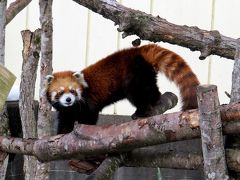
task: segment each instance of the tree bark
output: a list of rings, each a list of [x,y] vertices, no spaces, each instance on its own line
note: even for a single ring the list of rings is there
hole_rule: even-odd
[[[34,102],[35,86],[37,70],[40,54],[40,44],[41,40],[40,36],[41,30],[39,29],[33,32],[26,30],[21,32],[23,40],[23,52],[22,50],[23,60],[20,90],[19,107],[21,119],[23,136],[25,138],[37,138],[37,122],[35,116],[34,110],[36,106]],[[29,156],[24,156],[24,166],[25,180],[31,180],[35,178],[37,161],[35,157]]]
[[[7,0],[0,0],[0,65],[4,66],[5,64],[5,26],[6,18],[5,14],[6,10]],[[0,135],[9,135],[9,131],[8,124],[9,123],[6,108],[6,106],[3,107],[0,107]],[[0,152],[0,179],[3,180],[5,179],[5,177],[8,161],[8,157],[6,153]],[[6,89],[2,87],[1,88],[0,90],[5,90],[9,91],[9,90],[11,83],[7,85],[7,89]],[[5,94],[4,97],[0,98],[3,100],[6,98],[7,94]],[[2,104],[0,105],[0,106],[4,105]]]
[[[117,157],[110,157],[110,162],[108,166],[101,167],[100,172],[102,175],[98,176],[100,178],[104,176],[104,172],[108,172],[114,169],[115,161],[118,161],[117,164],[120,167],[124,166],[127,167],[145,167],[154,168],[158,167],[162,168],[181,169],[195,170],[203,168],[203,160],[202,153],[184,152],[178,152],[174,150],[166,151],[168,152],[162,152],[158,150],[160,149],[154,146],[150,146],[152,147],[139,148],[124,154],[124,159]],[[240,150],[228,149],[226,152],[227,163],[230,170],[236,172],[240,172],[240,159],[238,158],[240,155]],[[91,173],[90,171],[86,172],[85,170],[83,166],[78,166],[77,164],[73,169],[81,173],[87,174]],[[91,178],[96,178],[95,176],[91,176]],[[81,163],[82,161],[77,162]]]
[[[111,156],[106,158],[94,172],[85,179],[86,180],[110,180],[115,171],[121,166],[124,161],[124,155],[122,156],[118,156],[114,155],[116,156]]]
[[[202,143],[202,147],[204,162],[204,171],[205,179],[209,180],[218,179],[229,179],[227,172],[224,147],[223,140],[222,130],[222,126],[219,107],[219,101],[217,91],[217,86],[213,85],[207,85],[203,86],[199,86],[197,89],[198,102],[200,122],[201,137]]]
[[[5,25],[6,25],[10,22],[11,22],[12,19],[14,19],[14,17],[28,5],[32,0],[15,0],[15,1],[11,3],[6,11],[6,20]]]
[[[5,65],[5,29],[6,15],[5,17],[6,10],[7,0],[0,0],[0,64]]]
[[[1,136],[0,143],[1,150],[13,153],[22,153],[36,156],[41,161],[48,161],[60,159],[68,159],[72,158],[77,159],[88,159],[89,157],[109,153],[119,152],[117,153],[126,152],[138,148],[164,143],[189,139],[198,138],[200,137],[199,123],[199,116],[197,110],[190,110],[190,111],[171,113],[128,122],[116,125],[117,124],[100,126],[82,125],[78,125],[74,130],[74,131],[68,134],[42,138],[37,140],[31,139],[5,138]],[[221,113],[221,118],[223,122],[223,132],[226,134],[233,134],[239,133],[240,127],[239,125],[232,125],[234,121],[240,123],[236,119],[240,118],[240,104],[236,104],[226,105],[222,105],[220,109]],[[227,127],[230,123],[231,128]]]
[[[39,108],[38,119],[37,130],[38,138],[42,138],[50,135],[51,110],[51,107],[47,100],[46,96],[43,96],[41,92],[44,88],[44,79],[47,75],[52,74],[52,33],[53,29],[52,20],[52,0],[39,0],[40,16],[40,22],[42,31],[41,34],[41,47],[40,78],[40,89]],[[45,180],[49,179],[49,172],[50,164],[48,163],[44,163],[38,162],[37,165],[37,173],[35,179],[38,180]]]
[[[235,60],[232,75],[232,81],[231,96],[230,103],[239,102],[240,100],[240,48],[238,48],[236,49]],[[234,135],[228,135],[226,138],[226,148],[238,149],[239,151],[240,147],[240,135],[238,134]],[[230,171],[231,178],[232,177],[236,179],[240,179],[240,173],[237,173]],[[240,40],[238,40],[238,44],[240,45]]]
[[[153,147],[149,147],[136,149],[128,153],[122,164],[122,166],[131,167],[152,167],[150,168],[157,167],[163,168],[182,169],[188,169],[190,170],[203,168],[203,158],[201,153],[183,152],[178,152],[170,150],[171,151],[165,152],[160,152],[159,149],[154,146]],[[235,153],[238,154],[238,152]]]
[[[232,75],[232,81],[231,96],[230,103],[235,102],[239,102],[240,100],[240,47],[237,49],[236,50],[235,59]],[[240,45],[240,38],[238,41],[239,45]]]
[[[184,169],[198,169],[203,168],[203,160],[202,153],[182,152],[171,151],[165,152],[159,152],[159,149],[154,147],[146,147],[148,148],[144,148],[136,149],[130,152],[127,156],[123,162],[122,166],[135,167],[143,166],[146,167],[159,167],[163,168]],[[237,150],[230,149],[226,150],[226,156],[227,162],[229,169],[236,172],[240,172],[240,159],[238,158],[240,155],[240,151],[238,150]]]
[[[124,32],[122,36],[124,37],[135,34],[141,39],[156,42],[162,41],[181,46],[186,47],[193,51],[201,51],[200,59],[205,59],[208,55],[212,54],[217,55],[231,59],[234,59],[236,49],[240,47],[236,39],[235,39],[222,35],[217,31],[210,31],[202,30],[197,27],[182,26],[171,23],[164,19],[158,16],[156,17],[146,13],[126,7],[114,0],[72,0],[81,5],[86,7],[96,13],[100,14],[104,17],[113,21],[116,25],[120,25],[118,29],[120,32]]]
[[[0,135],[3,136],[8,136],[10,135],[8,123],[9,122],[6,106],[6,104],[1,112],[0,110]],[[5,152],[0,151],[0,180],[5,180],[6,173],[7,169],[8,161],[8,154]]]

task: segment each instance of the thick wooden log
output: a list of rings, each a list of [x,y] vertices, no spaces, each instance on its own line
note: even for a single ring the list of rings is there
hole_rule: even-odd
[[[33,32],[26,30],[21,32],[23,41],[23,49],[22,53],[23,59],[21,79],[20,90],[21,93],[19,99],[19,107],[21,119],[22,129],[24,139],[25,138],[37,138],[37,122],[35,118],[35,113],[34,111],[36,107],[34,101],[35,85],[37,73],[37,69],[40,55],[40,36],[42,30],[38,29]],[[36,172],[36,167],[37,161],[35,157],[28,156],[24,156],[24,164],[25,180],[31,180],[35,178]]]
[[[68,134],[49,137],[37,140],[31,139],[12,138],[0,137],[0,149],[4,151],[15,153],[21,153],[35,156],[42,161],[49,161],[59,159],[67,159],[71,158],[78,159],[83,159],[100,154],[104,154],[114,152],[125,152],[137,148],[164,143],[189,139],[198,138],[200,137],[198,110],[190,110],[190,111],[171,113],[128,122],[119,124],[97,126],[83,125],[78,125],[74,131]],[[232,125],[240,122],[236,120],[240,118],[240,104],[236,103],[237,104],[222,105],[220,109],[222,121],[224,122],[223,129],[225,134],[230,134],[239,133],[240,129],[240,125]],[[235,122],[228,122],[232,119],[235,119]],[[230,123],[231,127],[227,126]]]
[[[182,26],[171,23],[164,19],[158,16],[155,17],[149,14],[136,10],[126,7],[114,0],[72,0],[75,2],[99,14],[108,19],[112,20],[115,24],[119,26],[118,30],[123,33],[123,37],[135,34],[142,40],[148,40],[154,42],[166,42],[189,48],[193,51],[201,51],[200,59],[205,59],[208,55],[213,54],[217,55],[231,59],[234,59],[236,49],[239,48],[239,44],[237,43],[237,39],[230,38],[225,36],[221,34],[217,31],[209,31],[200,29],[197,27]]]
[[[52,43],[53,39],[52,34],[53,30],[52,17],[52,6],[53,0],[39,0],[40,18],[41,30],[41,50],[40,71],[40,91],[43,91],[45,85],[44,84],[45,77],[50,74],[52,74],[52,54],[53,48]],[[41,95],[40,93],[39,102],[39,109],[37,125],[37,130],[38,138],[41,138],[45,136],[49,136],[50,134],[51,111],[51,106],[48,102],[46,96]],[[37,165],[37,170],[35,180],[49,179],[49,167],[50,169],[49,163],[42,163],[38,162]]]
[[[232,75],[232,85],[230,99],[231,97],[230,101],[231,103],[236,102],[240,102],[240,47],[239,47],[236,49],[235,60]],[[227,148],[240,149],[240,134],[235,134],[237,135],[228,135],[226,138],[226,146]],[[234,173],[230,171],[231,178],[238,179],[240,179],[240,173]],[[240,41],[238,38],[238,43],[240,46]]]
[[[225,157],[225,152],[224,148],[222,130],[222,126],[219,107],[219,101],[217,91],[217,86],[213,85],[205,85],[197,87],[198,105],[199,109],[200,125],[202,145],[203,156],[204,160],[204,171],[205,179],[211,180],[212,179],[229,179],[227,173],[227,169]]]
[[[179,169],[183,169],[194,170],[203,168],[203,158],[201,152],[179,152],[175,150],[170,150],[165,152],[159,151],[159,148],[155,146],[150,146],[152,147],[142,148],[136,149],[128,153],[124,154],[124,159],[117,157],[113,157],[112,162],[115,163],[114,161],[121,162],[120,166],[131,167],[150,167],[152,168],[157,167],[164,168]],[[240,155],[240,151],[232,149],[226,149],[226,156],[228,168],[235,173],[240,172],[240,159],[238,158]],[[92,165],[87,167],[86,161],[80,161],[74,160],[74,166],[73,170],[86,174],[93,172],[97,168]],[[101,171],[103,169],[100,167]],[[111,167],[108,168],[111,170]]]

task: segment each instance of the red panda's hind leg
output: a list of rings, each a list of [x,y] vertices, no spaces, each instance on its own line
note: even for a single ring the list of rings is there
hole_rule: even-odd
[[[133,115],[130,117],[134,120],[140,118],[148,117],[157,115],[162,114],[166,111],[172,108],[177,105],[178,100],[177,96],[174,94],[170,92],[165,92],[159,99],[155,105],[148,105],[148,107],[143,111],[139,111],[139,109],[137,109]]]
[[[144,59],[141,55],[135,56],[134,62],[129,71],[129,74],[125,83],[125,90],[127,99],[136,107],[136,112],[131,116],[133,120],[134,119],[152,116],[163,113],[167,110],[175,106],[178,100],[176,95],[170,92],[166,92],[162,96],[157,85],[157,74],[153,67],[147,62]]]
[[[153,67],[147,62],[144,59],[141,55],[139,55],[135,57],[134,62],[130,67],[128,75],[126,79],[124,88],[126,93],[126,97],[136,108],[136,110],[132,117],[134,119],[138,118],[139,117],[144,117],[148,116],[149,112],[152,108],[153,106],[157,105],[160,100],[161,94],[157,85],[156,74],[156,73]]]

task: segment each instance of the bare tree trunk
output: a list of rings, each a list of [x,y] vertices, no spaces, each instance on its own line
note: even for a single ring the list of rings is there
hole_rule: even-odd
[[[41,37],[40,38],[41,33],[40,28],[34,32],[27,30],[21,32],[23,40],[23,52],[22,50],[23,57],[22,74],[21,79],[20,90],[19,107],[21,119],[23,135],[24,138],[37,138],[37,122],[35,116],[34,110],[36,106],[35,105],[34,100],[35,86],[37,70],[38,62],[39,62]],[[31,180],[35,178],[36,172],[37,158],[30,156],[24,156],[24,166],[25,180]]]
[[[5,26],[6,18],[5,14],[6,10],[7,0],[0,0],[0,64],[3,65],[5,64]],[[0,135],[7,135],[9,134],[8,129],[9,131],[8,124],[8,118],[7,114],[6,105],[3,110],[1,108],[0,111]],[[5,176],[8,162],[8,158],[7,153],[0,152],[1,155],[0,156],[1,157],[0,162],[0,179],[3,180],[5,179]]]
[[[44,86],[43,82],[46,75],[52,74],[52,33],[53,29],[52,20],[52,0],[39,0],[40,12],[40,22],[42,31],[41,36],[41,61],[40,65],[41,67],[40,74],[41,72],[40,79],[40,97],[39,106],[38,123],[37,128],[38,138],[42,138],[45,136],[49,136],[50,134],[51,111],[51,107],[47,100],[46,96],[42,96],[41,91],[43,90]],[[49,179],[49,167],[50,169],[49,163],[44,163],[38,162],[37,167],[37,174],[35,179],[38,180],[45,180]]]
[[[231,96],[230,103],[239,102],[240,100],[240,48],[238,48],[236,49],[235,60],[232,75],[232,83]],[[240,148],[240,135],[236,134],[237,135],[228,135],[226,139],[226,148],[229,148],[239,150]],[[237,173],[230,171],[230,174],[233,178],[240,179],[240,173]],[[238,44],[240,45],[240,40],[238,40]]]
[[[224,147],[223,143],[222,126],[219,107],[219,101],[217,93],[217,87],[213,85],[206,85],[204,86],[200,86],[197,88],[198,92],[197,94],[198,98],[198,102],[200,122],[201,137],[202,143],[202,147],[204,162],[204,169],[205,179],[207,180],[220,179],[225,180],[229,179],[227,172]]]

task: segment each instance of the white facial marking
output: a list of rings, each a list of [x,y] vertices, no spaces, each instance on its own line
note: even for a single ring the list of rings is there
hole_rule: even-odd
[[[60,90],[64,91],[66,89],[62,86],[61,85]]]
[[[62,105],[66,107],[72,106],[74,103],[76,99],[76,98],[73,94],[69,93],[66,93],[62,95],[59,99],[59,101],[61,104]]]
[[[51,93],[51,100],[54,101],[57,94],[58,93],[54,91],[54,92]]]
[[[69,86],[69,90],[73,90],[73,87],[71,86]]]
[[[77,95],[80,100],[81,98],[81,91],[78,87],[78,89],[76,89]]]

